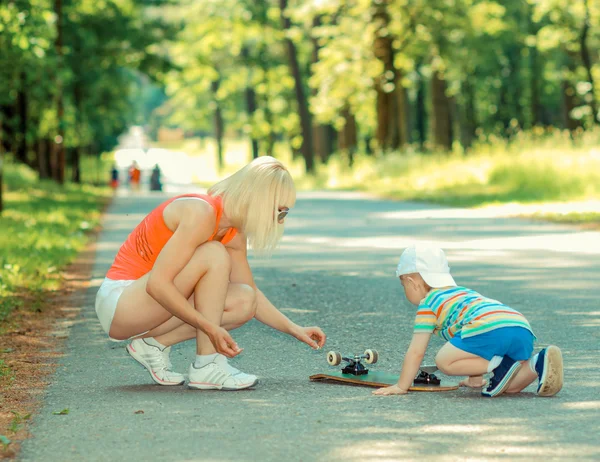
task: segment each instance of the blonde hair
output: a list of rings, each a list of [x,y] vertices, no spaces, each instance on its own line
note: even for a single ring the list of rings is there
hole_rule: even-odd
[[[279,208],[284,207],[292,208],[295,203],[296,192],[293,180],[285,166],[274,157],[264,156],[256,159],[232,175],[214,185],[208,190],[208,194],[222,197],[225,214],[233,226],[245,234],[253,250],[259,253],[269,253],[276,248],[283,234],[284,226],[278,223]]]

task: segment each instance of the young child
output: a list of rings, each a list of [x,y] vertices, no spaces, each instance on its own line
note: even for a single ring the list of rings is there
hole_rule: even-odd
[[[451,274],[444,252],[440,249],[418,245],[407,248],[402,254],[396,271],[408,300],[418,306],[413,337],[405,356],[398,384],[373,391],[377,395],[406,394],[418,371],[433,332],[449,342],[441,348],[436,357],[436,364],[442,373],[452,376],[468,376],[459,384],[474,388],[484,388],[483,374],[492,371],[493,375],[483,392],[483,396],[494,397],[504,393],[518,393],[538,379],[537,394],[541,396],[553,396],[561,390],[563,382],[562,354],[557,346],[548,346],[532,357],[535,337],[527,320],[521,313],[495,300],[487,298],[472,290],[457,286]]]

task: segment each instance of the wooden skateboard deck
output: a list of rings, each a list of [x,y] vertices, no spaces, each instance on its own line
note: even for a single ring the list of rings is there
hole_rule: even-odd
[[[385,387],[396,384],[400,376],[394,374],[378,371],[371,371],[367,374],[363,375],[344,374],[339,371],[333,371],[325,374],[318,374],[308,377],[311,381],[328,383],[332,383],[361,386],[377,388]],[[414,385],[409,388],[409,391],[430,392],[437,392],[457,390],[459,385]]]

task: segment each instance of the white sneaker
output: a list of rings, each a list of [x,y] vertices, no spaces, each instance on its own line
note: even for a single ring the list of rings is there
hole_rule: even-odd
[[[245,389],[254,386],[259,382],[256,376],[244,373],[229,365],[226,357],[219,354],[214,361],[200,368],[196,368],[194,363],[190,364],[188,386],[194,389],[209,390],[214,389],[231,391]]]
[[[157,384],[168,386],[179,385],[184,383],[185,379],[184,375],[172,371],[172,366],[169,357],[170,347],[161,351],[157,346],[147,344],[143,339],[134,339],[126,348],[128,353],[137,361],[141,364],[149,371],[152,378]]]

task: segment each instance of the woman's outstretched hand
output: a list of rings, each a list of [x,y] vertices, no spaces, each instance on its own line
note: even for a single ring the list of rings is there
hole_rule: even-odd
[[[314,326],[310,327],[301,327],[299,326],[292,331],[292,335],[297,339],[305,343],[314,349],[319,349],[323,347],[326,341],[326,336],[324,332],[318,327]]]
[[[214,326],[206,332],[217,352],[222,354],[230,358],[237,356],[242,351],[226,329],[219,326]]]

